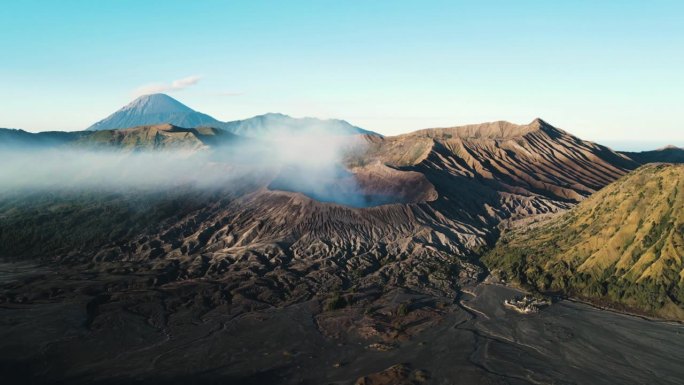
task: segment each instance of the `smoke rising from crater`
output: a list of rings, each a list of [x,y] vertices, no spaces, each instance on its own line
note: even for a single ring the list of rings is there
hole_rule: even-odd
[[[153,148],[133,150],[110,144],[84,145],[78,141],[57,147],[41,148],[14,146],[4,152],[4,163],[0,168],[0,194],[18,190],[57,190],[102,189],[122,192],[140,189],[165,189],[188,185],[202,189],[231,189],[247,182],[254,182],[270,189],[299,192],[317,200],[357,207],[365,207],[387,202],[364,193],[353,174],[345,168],[343,159],[354,152],[362,152],[366,143],[361,137],[350,135],[334,135],[314,127],[303,130],[286,130],[250,139],[231,136],[228,140],[219,135],[211,140],[211,145],[184,147],[182,142],[166,149]]]

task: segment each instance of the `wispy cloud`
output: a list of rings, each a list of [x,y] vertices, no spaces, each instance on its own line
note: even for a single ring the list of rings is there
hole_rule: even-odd
[[[193,75],[185,78],[179,79],[173,81],[169,84],[164,84],[158,83],[145,85],[138,88],[134,91],[135,96],[157,93],[163,93],[183,90],[187,88],[196,85],[200,81],[202,77],[197,75]]]

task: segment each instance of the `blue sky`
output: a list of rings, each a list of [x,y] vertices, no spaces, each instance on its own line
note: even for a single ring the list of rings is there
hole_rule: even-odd
[[[676,1],[314,1],[101,1],[16,1],[3,3],[0,20],[0,127],[24,128],[30,131],[82,129],[124,105],[143,90],[168,88],[169,94],[196,109],[223,120],[239,119],[267,112],[281,112],[296,116],[336,117],[388,135],[424,128],[500,120],[526,123],[538,116],[585,139],[614,143],[684,144],[684,129],[680,119],[684,95],[684,2]],[[172,81],[191,78],[171,90]]]

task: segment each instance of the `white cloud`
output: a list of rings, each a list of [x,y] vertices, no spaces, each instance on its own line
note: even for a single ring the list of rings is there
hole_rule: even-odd
[[[185,78],[179,79],[173,81],[169,84],[162,84],[158,83],[145,85],[138,88],[134,91],[135,96],[145,95],[150,94],[159,93],[163,93],[183,90],[187,88],[195,85],[201,80],[201,76],[193,75]]]

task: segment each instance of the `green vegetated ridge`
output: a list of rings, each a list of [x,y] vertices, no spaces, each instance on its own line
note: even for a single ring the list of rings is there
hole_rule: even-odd
[[[652,164],[640,168],[604,188],[565,214],[533,226],[513,230],[503,235],[493,250],[483,256],[483,262],[493,271],[528,288],[545,292],[561,292],[576,297],[586,299],[596,304],[672,319],[684,319],[684,165]]]
[[[160,125],[142,126],[128,129],[95,131],[80,138],[72,143],[73,147],[86,148],[129,150],[177,150],[184,149],[193,150],[208,145],[224,143],[234,138],[233,134],[213,128],[206,127],[196,128],[183,128],[167,124],[158,124]]]

